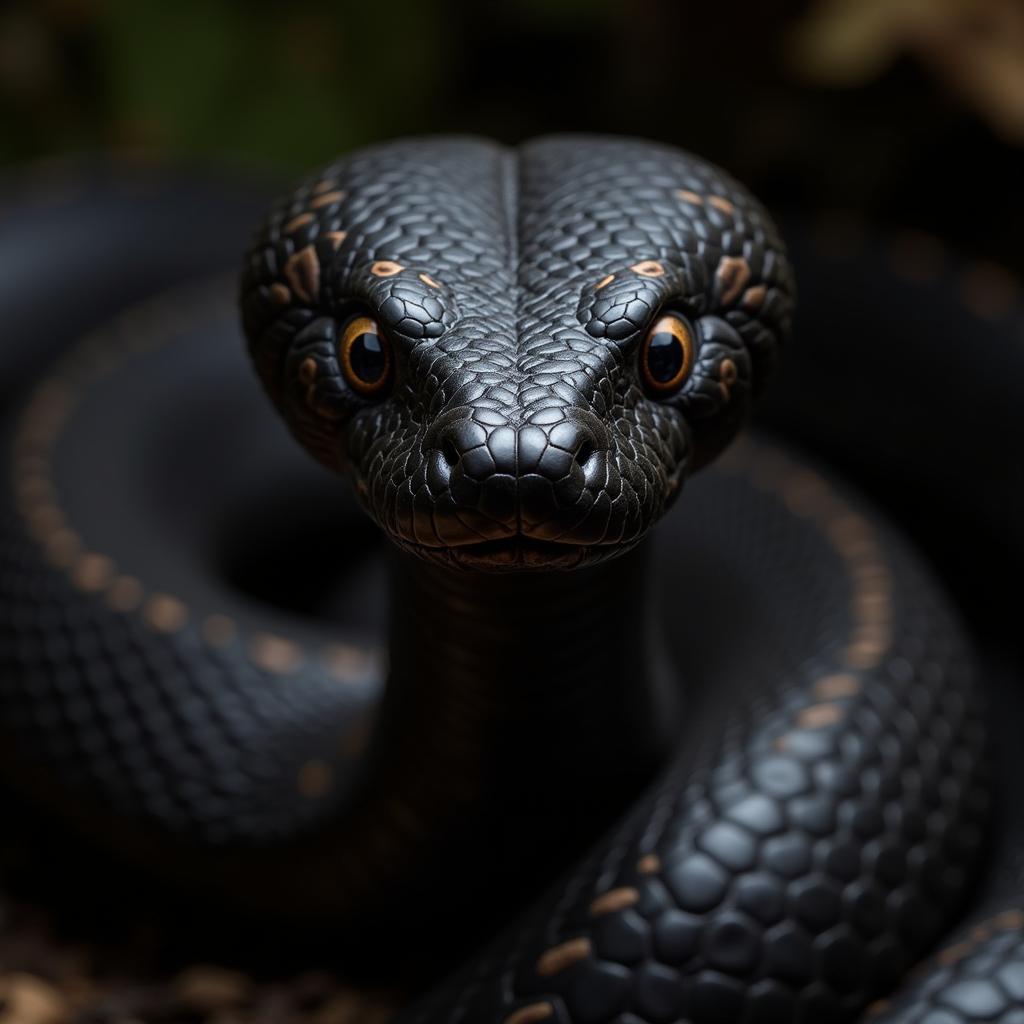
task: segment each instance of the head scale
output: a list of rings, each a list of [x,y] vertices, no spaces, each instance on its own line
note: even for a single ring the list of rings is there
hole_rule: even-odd
[[[364,506],[395,542],[427,558],[475,568],[567,567],[607,558],[633,546],[669,507],[686,475],[713,458],[734,435],[774,365],[791,320],[792,279],[776,230],[757,201],[719,169],[675,149],[631,140],[555,136],[511,150],[469,138],[401,141],[356,153],[310,179],[274,210],[249,253],[241,287],[244,326],[258,374],[294,433],[317,458],[353,479]]]

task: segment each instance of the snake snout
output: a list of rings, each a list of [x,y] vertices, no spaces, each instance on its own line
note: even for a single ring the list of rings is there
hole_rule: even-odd
[[[585,512],[583,500],[589,481],[600,472],[599,466],[607,457],[607,437],[583,418],[551,417],[551,422],[531,422],[515,426],[505,421],[481,422],[479,418],[460,419],[445,425],[433,438],[434,450],[430,453],[432,485],[447,494],[436,505],[439,533],[453,520],[472,527],[465,544],[517,537],[573,543],[572,528]]]

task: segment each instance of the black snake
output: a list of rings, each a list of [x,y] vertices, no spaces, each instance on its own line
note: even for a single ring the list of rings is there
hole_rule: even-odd
[[[339,949],[462,947],[467,965],[404,1010],[403,1020],[502,1024],[770,1022],[1024,1020],[1024,920],[1006,883],[963,937],[909,981],[906,974],[956,923],[976,888],[993,800],[979,673],[957,617],[923,564],[877,513],[811,464],[764,440],[743,440],[685,489],[737,434],[788,336],[795,290],[780,235],[755,199],[717,167],[671,148],[637,141],[569,137],[537,140],[514,150],[472,139],[408,140],[358,152],[311,177],[273,211],[247,256],[240,293],[244,328],[261,382],[294,434],[318,460],[351,479],[356,501],[391,541],[386,664],[375,618],[384,584],[374,531],[326,479],[298,467],[238,369],[223,281],[194,287],[133,310],[68,354],[37,386],[14,426],[0,549],[1,766],[9,783],[122,855],[252,913],[343,925]],[[272,612],[222,582],[248,575],[292,610]],[[330,582],[345,567],[351,583],[336,596]],[[464,949],[508,919],[481,951]],[[535,902],[538,883],[560,878]]]

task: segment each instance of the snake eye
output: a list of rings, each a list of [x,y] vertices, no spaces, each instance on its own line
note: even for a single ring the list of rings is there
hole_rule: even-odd
[[[344,325],[339,344],[339,353],[342,370],[347,383],[358,393],[365,396],[375,395],[382,391],[389,379],[391,366],[391,345],[375,320],[366,316],[355,316]]]
[[[650,391],[658,396],[665,396],[677,390],[686,380],[692,368],[694,360],[694,346],[692,329],[686,320],[677,314],[669,313],[659,316],[649,329],[640,351],[640,365],[644,381]]]

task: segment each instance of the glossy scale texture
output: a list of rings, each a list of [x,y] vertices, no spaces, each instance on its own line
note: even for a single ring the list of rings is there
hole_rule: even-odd
[[[852,1021],[894,986],[953,923],[979,867],[990,800],[980,703],[970,652],[938,586],[875,512],[801,460],[764,444],[747,444],[680,500],[680,512],[641,545],[691,472],[710,461],[734,435],[771,370],[788,328],[793,283],[777,233],[756,201],[720,171],[691,155],[640,141],[560,137],[510,151],[481,140],[411,140],[352,155],[311,178],[277,208],[251,248],[242,280],[243,319],[260,379],[295,434],[318,459],[349,477],[364,508],[402,551],[387,697],[372,632],[307,624],[286,638],[287,616],[230,605],[188,524],[211,514],[227,465],[270,473],[275,445],[229,359],[222,293],[187,292],[131,314],[69,356],[35,392],[17,426],[0,553],[0,642],[5,774],[11,783],[133,856],[207,886],[238,884],[292,910],[361,923],[377,914],[427,943],[488,897],[505,911],[522,900],[515,864],[564,863],[574,838],[559,834],[559,809],[581,807],[580,835],[620,819],[533,907],[448,981],[407,1010],[407,1020],[492,1024]],[[911,1005],[968,1013],[983,1002],[976,955],[1007,961],[990,1012],[1013,1012],[1016,916],[1010,912],[989,937],[907,995]],[[696,365],[679,392],[661,402],[644,392],[635,355],[653,317],[677,307],[695,327]],[[684,710],[666,716],[676,750],[623,817],[608,759],[648,776],[641,715],[624,732],[619,702],[632,695],[658,719],[658,688],[668,678]],[[389,332],[395,385],[379,396],[354,395],[339,370],[337,332],[354,311],[368,312]],[[173,459],[192,485],[190,502],[163,512]],[[353,526],[339,518],[302,571],[311,574]],[[464,818],[507,827],[501,838],[458,831]],[[530,578],[565,568],[570,584],[530,589]],[[138,526],[113,528],[113,506],[139,509]],[[528,818],[542,779],[551,805]],[[487,760],[492,739],[520,756]],[[153,544],[158,525],[180,544]]]

